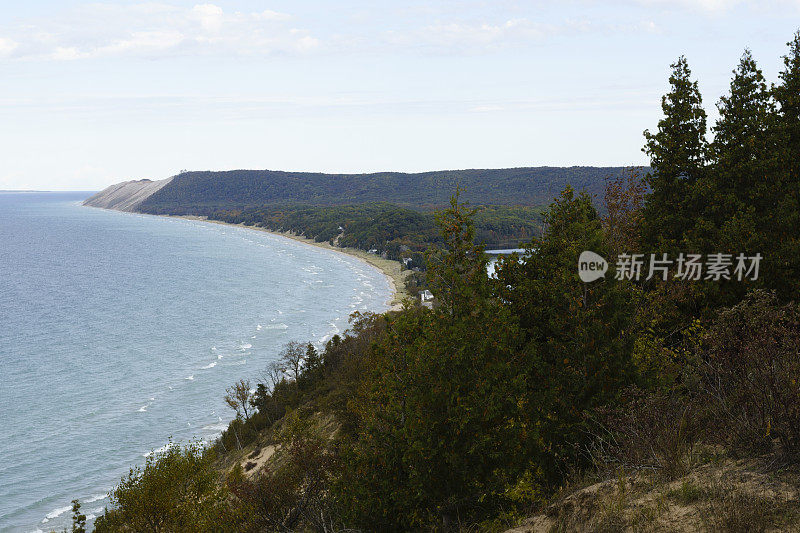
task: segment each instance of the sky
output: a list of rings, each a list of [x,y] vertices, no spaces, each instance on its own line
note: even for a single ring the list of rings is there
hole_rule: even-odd
[[[757,2],[742,0],[496,0],[478,1],[290,0],[134,1],[30,0],[0,3],[0,189],[97,190],[123,180],[168,177],[185,170],[260,169],[337,172],[410,171],[555,165],[645,165],[642,130],[657,128],[661,97],[668,89],[669,65],[686,54],[713,122],[716,102],[727,90],[732,70],[748,46],[769,80],[776,81],[789,40],[800,27],[800,0]]]

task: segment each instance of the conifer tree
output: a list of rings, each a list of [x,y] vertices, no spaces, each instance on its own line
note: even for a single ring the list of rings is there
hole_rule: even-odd
[[[778,161],[777,165],[781,183],[774,205],[769,210],[775,223],[768,226],[771,231],[770,237],[775,243],[775,248],[772,253],[774,257],[765,259],[765,275],[770,287],[779,288],[781,296],[787,300],[800,296],[800,281],[797,274],[800,270],[800,30],[788,44],[789,52],[784,58],[784,69],[779,73],[780,83],[772,89],[778,105],[777,130],[779,138]]]
[[[462,189],[458,188],[452,198],[450,207],[436,215],[445,249],[442,250],[434,246],[426,254],[426,261],[428,265],[427,280],[432,292],[442,306],[451,314],[468,314],[473,307],[473,302],[486,296],[488,288],[486,270],[488,261],[482,246],[475,244],[474,216],[477,210],[458,200]]]
[[[484,251],[473,243],[472,211],[454,197],[450,208],[439,217],[446,248],[431,255],[432,272],[429,283],[440,304],[435,309],[411,309],[387,319],[387,335],[375,345],[360,390],[350,405],[361,426],[356,440],[345,451],[345,471],[335,490],[355,525],[378,531],[450,530],[459,520],[478,521],[485,517],[486,510],[500,504],[524,457],[520,452],[525,442],[532,439],[518,417],[523,377],[519,369],[518,330],[513,319],[489,293]]]
[[[658,247],[675,248],[688,228],[692,225],[692,215],[696,208],[693,198],[695,184],[702,174],[707,159],[706,124],[706,114],[702,106],[702,99],[697,82],[691,80],[691,73],[686,58],[682,56],[671,66],[672,72],[670,79],[671,91],[662,98],[662,110],[665,116],[659,121],[657,133],[645,132],[646,144],[643,150],[650,158],[652,171],[648,181],[652,191],[645,207],[645,223],[643,229],[644,243],[652,248]]]
[[[541,473],[548,482],[558,485],[565,462],[580,461],[575,455],[584,437],[583,414],[609,401],[623,385],[631,381],[632,317],[636,295],[628,281],[617,280],[612,265],[604,278],[586,284],[579,279],[577,269],[580,253],[588,250],[610,258],[600,219],[589,195],[585,192],[577,194],[568,186],[544,214],[547,227],[544,238],[532,242],[524,257],[508,256],[499,260],[495,288],[499,299],[518,321],[523,331],[525,346],[520,371],[527,378],[524,408],[528,426],[537,428],[536,438],[529,441],[529,455],[535,458]]]
[[[713,190],[708,200],[716,206],[715,222],[721,223],[720,218],[745,210],[751,205],[757,209],[766,208],[769,195],[765,194],[764,187],[778,185],[769,183],[771,179],[771,162],[774,146],[772,123],[775,115],[775,108],[763,75],[752,56],[750,50],[746,49],[731,81],[729,94],[722,97],[717,105],[720,117],[713,129],[715,136],[711,146],[715,167],[710,180]]]
[[[794,34],[793,40],[788,43],[789,52],[784,58],[784,70],[779,74],[780,84],[774,88],[775,97],[779,105],[779,113],[781,128],[785,144],[785,162],[789,167],[794,181],[800,180],[800,133],[800,30]]]

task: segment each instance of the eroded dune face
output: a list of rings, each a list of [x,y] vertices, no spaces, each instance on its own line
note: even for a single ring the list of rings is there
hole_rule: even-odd
[[[110,186],[95,195],[84,201],[84,205],[123,211],[134,211],[141,203],[170,182],[172,178],[162,179],[164,180],[153,181],[145,179],[141,180],[124,182]]]

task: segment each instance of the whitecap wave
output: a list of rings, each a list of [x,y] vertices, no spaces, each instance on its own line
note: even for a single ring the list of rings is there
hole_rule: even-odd
[[[217,364],[217,362],[215,361],[213,362],[212,362],[207,365],[201,367],[201,369],[210,369],[216,366]]]
[[[71,510],[73,506],[69,506],[61,507],[53,510],[49,513],[46,516],[42,521],[42,523],[47,523],[49,520],[54,519]]]
[[[148,405],[144,405],[138,409],[138,412],[146,412],[148,407]]]
[[[203,430],[210,431],[222,432],[228,429],[228,425],[223,423],[218,423],[220,424],[212,424],[202,427]]]
[[[84,500],[84,503],[91,503],[104,499],[108,497],[108,496],[108,493],[100,494],[93,495],[90,497]],[[97,510],[93,510],[92,512],[97,512]],[[99,509],[102,510],[102,508]]]
[[[194,376],[192,375],[191,375],[187,377],[186,376],[185,380],[194,380]]]

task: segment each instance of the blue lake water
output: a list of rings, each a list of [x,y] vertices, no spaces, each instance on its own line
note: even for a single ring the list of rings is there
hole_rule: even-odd
[[[379,271],[354,258],[262,232],[193,221],[107,211],[79,206],[88,193],[0,193],[0,531],[22,532],[59,530],[70,523],[70,500],[78,498],[89,517],[99,514],[108,502],[106,495],[133,464],[142,463],[147,452],[162,447],[168,440],[213,439],[233,416],[222,400],[225,388],[241,378],[254,379],[290,340],[321,342],[347,329],[349,314],[356,310],[384,311],[390,294],[389,282]]]

